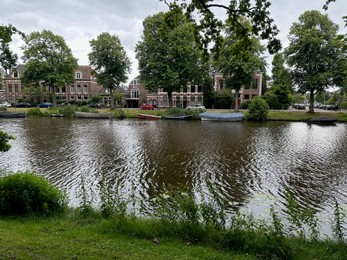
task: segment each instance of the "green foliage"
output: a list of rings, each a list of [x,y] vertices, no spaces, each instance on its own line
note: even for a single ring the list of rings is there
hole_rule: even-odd
[[[12,40],[12,36],[15,34],[19,34],[24,39],[25,35],[15,27],[10,24],[8,25],[0,25],[0,66],[2,66],[5,70],[9,70],[13,69],[16,65],[18,56],[11,51],[10,48],[9,44]]]
[[[11,147],[12,146],[8,143],[9,141],[10,140],[15,140],[15,137],[12,136],[2,131],[0,131],[0,152],[4,152],[8,151]]]
[[[101,96],[97,95],[93,96],[92,95],[91,102],[92,103],[99,103],[101,99]]]
[[[231,91],[225,91],[221,92],[215,92],[213,98],[213,108],[218,109],[230,109],[232,106],[233,94],[232,96]]]
[[[126,118],[124,110],[120,109],[116,109],[113,113],[114,118],[122,119]]]
[[[49,86],[52,93],[53,103],[56,107],[56,100],[55,95],[57,87],[62,87],[75,81],[75,70],[77,67],[77,60],[73,56],[71,50],[67,45],[63,37],[54,34],[50,31],[44,30],[41,32],[32,32],[26,39],[26,44],[23,48],[24,52],[23,58],[26,63],[26,67],[21,76],[22,84],[26,86],[38,86],[39,83],[45,86]]]
[[[257,97],[253,98],[248,108],[248,113],[246,114],[246,118],[247,120],[256,121],[266,121],[268,117],[268,112],[269,110],[268,105],[265,101],[265,100],[260,97]]]
[[[303,93],[310,92],[310,105],[309,112],[314,112],[314,93],[318,91],[323,91],[328,88],[335,85],[344,85],[347,71],[347,63],[343,48],[343,43],[337,34],[338,30],[338,26],[331,21],[327,15],[323,15],[318,11],[307,11],[299,17],[299,21],[293,24],[290,30],[289,39],[290,41],[289,46],[285,51],[287,62],[292,68],[291,73],[293,82],[298,88],[299,92]]]
[[[88,56],[91,65],[93,69],[93,75],[95,75],[97,82],[105,88],[110,90],[111,102],[111,109],[114,109],[114,99],[113,90],[119,88],[121,83],[127,80],[127,75],[130,71],[130,67],[131,63],[118,37],[118,36],[108,34],[110,33],[103,32],[97,38],[90,41],[91,51]]]
[[[334,219],[332,223],[332,229],[334,237],[338,242],[344,242],[346,241],[345,236],[345,230],[344,226],[345,222],[344,221],[345,217],[346,217],[336,199],[335,198],[334,209]]]
[[[251,29],[251,35],[259,35],[263,40],[265,39],[269,40],[267,46],[270,53],[272,54],[278,51],[281,47],[281,43],[276,37],[278,30],[273,20],[270,16],[269,8],[272,2],[268,0],[260,0],[252,1],[248,0],[238,1],[229,1],[225,4],[211,0],[205,0],[203,1],[182,1],[181,5],[187,15],[193,22],[197,31],[196,35],[200,47],[204,49],[207,57],[210,44],[212,41],[215,45],[214,49],[218,50],[221,44],[221,26],[223,22],[220,17],[224,17],[224,15],[220,16],[220,12],[213,12],[217,9],[220,9],[226,12],[227,19],[237,21],[241,18],[245,18],[253,21]],[[168,6],[174,10],[176,1],[175,0],[174,3]],[[242,31],[243,27],[240,23],[239,27]],[[207,32],[199,34],[199,31]],[[247,34],[248,30],[243,33]],[[199,15],[195,15],[197,11]]]
[[[235,110],[238,111],[238,102],[236,102],[240,89],[244,86],[251,86],[255,79],[255,75],[256,71],[260,70],[264,67],[265,61],[261,56],[261,55],[265,49],[260,43],[259,39],[255,37],[250,37],[248,33],[244,33],[251,31],[251,25],[247,20],[241,19],[236,22],[231,20],[226,23],[226,35],[221,48],[221,54],[217,62],[218,70],[226,80],[226,84],[227,88],[235,90]],[[243,24],[243,29],[240,28],[239,24]]]
[[[298,202],[295,198],[293,193],[288,189],[286,191],[286,204],[288,219],[291,224],[290,230],[295,232],[301,237],[305,237],[306,232],[304,231],[307,226],[311,233],[311,238],[316,239],[318,238],[319,234],[318,224],[318,220],[313,209],[306,203],[302,208],[298,203]]]
[[[63,212],[66,208],[66,197],[55,187],[43,178],[29,172],[22,173],[18,173],[0,178],[0,215],[14,215],[18,216],[29,215],[52,215]]]
[[[29,116],[33,116],[40,117],[44,115],[41,111],[40,108],[36,107],[34,108],[29,108],[27,111],[27,115]]]
[[[172,107],[172,92],[187,88],[188,84],[201,84],[208,75],[208,68],[202,59],[202,53],[197,46],[195,39],[194,30],[193,26],[182,13],[182,10],[175,5],[175,8],[166,13],[160,13],[147,17],[143,23],[144,30],[142,40],[137,43],[136,48],[136,56],[139,62],[139,68],[141,81],[149,91],[157,91],[160,87],[163,91],[168,93],[169,102],[169,106]]]

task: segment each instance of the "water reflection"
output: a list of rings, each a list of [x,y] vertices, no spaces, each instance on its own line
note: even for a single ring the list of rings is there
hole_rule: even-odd
[[[211,196],[209,183],[225,201],[235,202],[256,211],[266,208],[273,202],[283,208],[285,201],[285,189],[291,190],[301,204],[308,200],[314,209],[324,215],[330,213],[334,197],[341,203],[347,203],[346,188],[347,128],[345,124],[326,127],[301,123],[269,122],[265,123],[230,123],[169,121],[111,120],[81,120],[54,118],[25,118],[27,119],[0,120],[0,129],[16,137],[16,141],[11,141],[12,149],[8,152],[0,154],[0,169],[4,172],[31,170],[45,176],[61,188],[67,190],[73,207],[79,204],[78,196],[83,178],[94,203],[98,203],[100,183],[103,180],[125,197],[132,196],[147,203],[167,186],[182,184],[194,191],[199,199],[205,199]]]

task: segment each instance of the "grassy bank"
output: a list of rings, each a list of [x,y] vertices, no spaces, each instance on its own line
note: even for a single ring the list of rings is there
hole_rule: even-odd
[[[166,109],[145,110],[135,109],[123,109],[119,110],[101,109],[91,109],[87,107],[61,107],[59,108],[42,108],[40,109],[36,108],[32,109],[20,108],[8,108],[9,111],[25,112],[29,112],[27,116],[46,116],[50,117],[53,114],[63,114],[67,117],[74,117],[75,111],[92,112],[113,112],[115,118],[138,118],[138,114],[147,114],[152,115],[163,116],[169,113]],[[346,111],[341,112],[329,111],[323,111],[321,110],[312,114],[306,112],[308,111],[296,110],[270,110],[268,116],[268,120],[275,121],[305,121],[312,118],[327,117],[334,119],[336,119],[341,122],[347,122],[347,115]],[[210,112],[233,112],[233,110],[229,110],[225,109],[220,110],[214,109],[216,110],[207,110]],[[241,112],[246,113],[248,110],[241,110]],[[198,119],[198,113],[193,117]]]
[[[290,254],[285,257],[272,257],[253,252],[251,247],[240,250],[223,249],[218,245],[212,243],[208,245],[198,241],[192,242],[185,241],[178,237],[141,237],[139,229],[145,229],[152,225],[158,225],[149,221],[142,221],[138,219],[130,219],[122,224],[129,225],[129,221],[133,223],[133,233],[126,233],[131,230],[120,228],[115,223],[116,219],[105,219],[97,217],[82,218],[72,215],[45,219],[41,218],[0,218],[0,259],[7,259],[345,259],[347,252],[346,244],[340,244],[327,241],[311,241],[295,238],[279,239],[279,242],[275,240],[269,243],[272,238],[268,236],[267,250],[278,250],[276,247],[283,243],[283,250],[291,250]],[[257,235],[253,234],[254,242],[263,243]],[[239,237],[241,243],[242,237]]]
[[[164,239],[154,242],[150,239],[142,239],[105,229],[107,222],[100,218],[84,218],[82,219],[71,216],[46,219],[30,218],[0,219],[0,258],[3,259],[255,259],[254,257],[243,254],[229,252],[225,252],[210,248],[196,245],[189,245],[180,241],[172,239]]]

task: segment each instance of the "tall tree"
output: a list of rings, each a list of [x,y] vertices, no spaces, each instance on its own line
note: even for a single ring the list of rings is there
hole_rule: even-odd
[[[251,30],[251,35],[259,36],[263,40],[268,40],[267,48],[271,54],[277,52],[281,47],[281,43],[276,37],[279,31],[272,18],[271,19],[269,8],[271,4],[271,0],[231,0],[222,2],[215,0],[172,0],[170,1],[176,4],[180,4],[188,18],[193,22],[197,32],[203,32],[196,34],[196,38],[200,44],[200,47],[205,50],[206,58],[208,55],[208,49],[211,42],[215,42],[215,49],[218,50],[221,45],[221,36],[220,38],[223,23],[217,13],[213,12],[217,9],[225,10],[227,19],[235,21],[238,27],[245,32],[246,35],[249,35],[249,28],[244,28],[243,24],[238,22],[242,18],[252,21]],[[172,9],[175,5],[169,5]],[[160,0],[166,2],[169,0]]]
[[[23,46],[24,54],[23,58],[26,63],[26,67],[21,76],[21,80],[25,86],[36,85],[40,83],[44,86],[48,86],[52,93],[53,103],[56,107],[56,97],[55,95],[57,88],[65,86],[74,82],[75,78],[75,71],[77,68],[77,60],[73,56],[71,50],[67,45],[63,37],[54,34],[50,31],[44,30],[41,32],[34,32],[29,35],[26,40],[26,45]]]
[[[17,64],[17,54],[13,53],[10,49],[9,45],[12,40],[12,36],[16,34],[18,34],[23,38],[25,38],[25,34],[20,31],[15,27],[10,24],[8,25],[0,25],[0,66],[4,68],[6,72],[8,72],[14,68]]]
[[[115,109],[115,103],[114,90],[119,88],[121,83],[126,81],[128,79],[127,75],[130,71],[130,67],[131,63],[118,37],[118,36],[108,34],[110,33],[103,32],[97,38],[90,41],[90,45],[92,50],[89,54],[89,61],[91,66],[93,70],[93,74],[96,78],[98,83],[110,91],[111,101],[111,109]]]
[[[168,93],[169,105],[172,108],[172,93],[186,88],[188,84],[200,84],[208,74],[208,67],[202,62],[202,54],[197,45],[195,39],[193,25],[187,21],[180,7],[176,6],[167,13],[159,13],[146,18],[143,23],[144,29],[142,39],[136,46],[136,56],[139,61],[140,78],[146,88],[151,91],[155,91],[159,88]]]
[[[240,89],[245,86],[250,86],[255,80],[256,71],[264,67],[265,62],[264,58],[261,57],[262,53],[265,49],[260,43],[259,38],[249,35],[251,32],[251,26],[249,22],[245,20],[239,21],[237,22],[228,20],[226,26],[226,35],[222,44],[220,56],[218,62],[218,69],[222,74],[226,82],[226,87],[235,90],[234,102],[235,106],[235,111],[238,111],[238,97]],[[248,35],[243,31],[248,27]],[[239,28],[238,24],[242,24],[243,28]]]
[[[346,77],[346,56],[343,50],[343,41],[337,36],[338,26],[331,21],[327,15],[323,15],[318,11],[307,11],[299,17],[299,21],[293,24],[290,30],[289,39],[289,46],[285,51],[286,58],[288,63],[291,67],[291,73],[294,84],[300,93],[304,93],[309,92],[310,98],[309,112],[314,113],[314,94],[318,91],[323,91],[332,86],[340,85]]]
[[[273,58],[272,65],[272,84],[270,89],[269,92],[270,95],[275,95],[277,98],[278,103],[278,107],[273,107],[275,106],[269,104],[271,108],[278,108],[289,107],[291,100],[291,95],[293,91],[292,88],[291,78],[290,74],[289,69],[285,67],[285,62],[282,53],[276,53]]]

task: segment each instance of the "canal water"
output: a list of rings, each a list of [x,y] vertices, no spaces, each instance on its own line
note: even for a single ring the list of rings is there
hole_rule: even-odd
[[[27,118],[23,119],[0,119],[0,129],[17,138],[9,143],[13,146],[7,153],[0,153],[0,174],[29,170],[44,176],[68,194],[71,206],[78,206],[80,202],[81,186],[82,181],[95,206],[99,201],[100,181],[110,185],[123,197],[131,197],[135,201],[141,201],[151,207],[151,199],[170,186],[184,185],[194,192],[199,201],[211,197],[211,189],[231,204],[237,205],[244,210],[262,218],[267,216],[271,205],[285,213],[285,193],[288,188],[302,206],[308,203],[316,211],[324,230],[331,220],[335,198],[345,210],[347,203],[347,124],[339,124],[332,126],[309,125],[301,122],[268,122],[264,123],[236,122],[174,121],[166,120],[151,121],[131,120],[105,120],[50,118]]]

